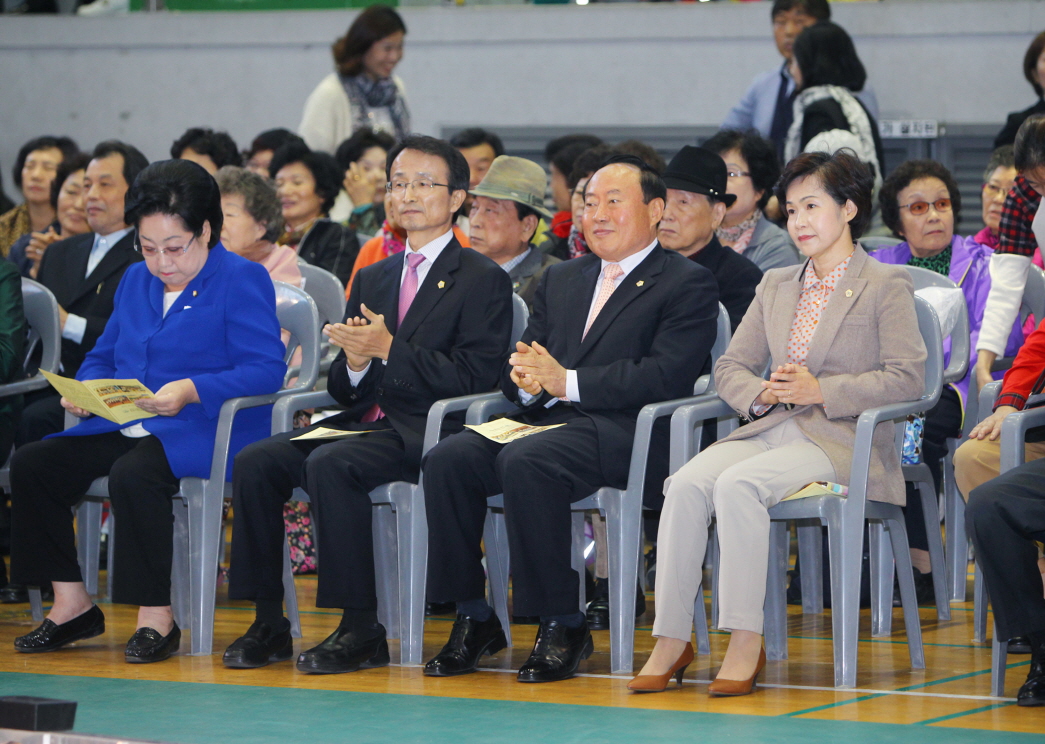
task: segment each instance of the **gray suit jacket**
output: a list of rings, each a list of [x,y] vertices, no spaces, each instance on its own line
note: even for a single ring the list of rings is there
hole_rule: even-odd
[[[849,267],[827,303],[811,342],[806,365],[820,383],[824,405],[777,406],[722,441],[747,438],[767,430],[793,416],[804,433],[827,454],[835,470],[837,482],[848,486],[857,419],[864,410],[890,403],[913,400],[923,393],[926,352],[918,327],[910,275],[902,266],[887,266],[871,259],[857,246]],[[743,416],[750,417],[750,407],[762,390],[763,371],[786,363],[790,330],[800,294],[805,264],[766,272],[755,298],[715,371],[719,395]],[[875,432],[869,475],[868,498],[904,505],[905,489],[892,426],[882,425]]]
[[[779,227],[763,216],[756,225],[749,244],[742,255],[754,263],[764,272],[774,268],[780,268],[794,265],[805,262],[791,240],[787,231]]]
[[[531,250],[528,256],[510,271],[509,275],[513,285],[513,291],[523,299],[528,309],[532,310],[533,300],[538,285],[547,267],[560,262],[560,259],[545,253],[531,245]]]

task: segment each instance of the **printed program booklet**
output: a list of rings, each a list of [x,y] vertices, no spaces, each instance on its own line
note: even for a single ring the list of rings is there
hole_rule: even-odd
[[[560,424],[545,426],[535,426],[517,422],[506,418],[502,418],[478,425],[465,425],[470,429],[493,441],[504,444],[547,430],[557,428],[566,424]]]
[[[821,481],[811,483],[796,492],[785,497],[781,501],[795,500],[819,496],[834,496],[845,498],[848,493],[848,487],[832,482]]]
[[[118,424],[125,424],[155,415],[136,406],[135,401],[154,397],[154,393],[136,379],[98,379],[83,382],[42,371],[43,375],[61,395],[74,405]]]

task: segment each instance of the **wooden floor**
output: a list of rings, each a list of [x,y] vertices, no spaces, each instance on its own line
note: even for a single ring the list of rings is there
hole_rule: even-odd
[[[485,660],[482,673],[449,679],[426,679],[419,668],[397,666],[336,676],[314,676],[297,673],[289,662],[257,670],[228,670],[222,666],[219,653],[253,621],[252,606],[228,601],[223,586],[219,591],[214,655],[203,657],[180,655],[165,664],[129,665],[122,660],[122,646],[134,630],[134,610],[100,602],[107,618],[107,632],[101,637],[53,654],[23,655],[11,651],[11,639],[33,628],[27,605],[5,606],[0,613],[0,672],[345,691],[463,699],[552,703],[632,709],[650,709],[813,720],[903,724],[955,729],[956,741],[964,741],[958,729],[1045,734],[1045,708],[1018,708],[1012,699],[1026,675],[1028,656],[1010,655],[1005,698],[990,697],[990,646],[972,642],[972,603],[952,604],[952,620],[938,623],[934,607],[921,609],[927,669],[911,670],[900,611],[895,611],[893,637],[871,639],[869,610],[862,611],[857,690],[834,690],[829,614],[804,616],[800,607],[789,607],[789,661],[768,663],[757,694],[740,698],[709,698],[705,689],[723,655],[728,635],[712,632],[712,655],[698,657],[687,673],[684,688],[653,695],[633,695],[625,689],[629,676],[609,674],[608,631],[594,632],[596,653],[581,666],[581,675],[567,682],[529,686],[515,682],[513,671],[524,660],[532,644],[535,626],[513,625],[515,647]],[[300,650],[318,643],[335,627],[340,613],[313,609],[302,614],[304,637],[295,646]],[[430,617],[426,624],[425,657],[434,656],[448,636],[453,617]],[[637,623],[635,669],[640,668],[650,648],[654,600],[648,596],[649,612]],[[313,608],[316,582],[314,575],[297,579],[301,607]],[[5,675],[0,693],[8,695],[13,675]],[[398,658],[398,642],[392,641],[392,661]]]

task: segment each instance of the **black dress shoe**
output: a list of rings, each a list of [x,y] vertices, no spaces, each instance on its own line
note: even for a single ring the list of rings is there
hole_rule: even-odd
[[[483,654],[492,655],[507,647],[507,641],[497,614],[493,613],[488,620],[480,622],[469,616],[462,614],[457,615],[449,640],[438,655],[429,661],[424,667],[424,675],[436,677],[457,676],[477,671],[478,661]]]
[[[1007,653],[1014,654],[1028,654],[1032,653],[1031,644],[1029,638],[1025,636],[1013,637],[1008,642],[1007,649]]]
[[[570,628],[556,621],[541,622],[538,632],[534,648],[526,662],[519,670],[517,678],[519,682],[546,682],[564,680],[574,676],[581,660],[588,658],[593,652],[593,641],[586,622],[577,628]]]
[[[257,621],[252,624],[246,633],[231,644],[226,650],[223,656],[223,663],[226,667],[246,669],[263,667],[273,662],[287,661],[293,657],[293,640],[291,636],[289,620],[283,618],[281,624],[275,627],[263,622]]]
[[[426,602],[425,612],[426,616],[435,616],[452,614],[456,614],[456,602],[450,602],[439,603],[431,602]]]
[[[125,661],[129,663],[150,663],[163,661],[179,650],[181,634],[178,624],[174,623],[171,631],[167,636],[163,636],[154,629],[146,627],[137,629],[128,642],[125,651]]]
[[[609,579],[597,578],[594,598],[587,607],[586,614],[589,630],[606,630],[610,628],[609,615]],[[636,605],[635,618],[639,617],[645,613],[646,605],[645,596],[641,589],[641,585],[637,585]]]
[[[20,584],[8,584],[0,589],[0,604],[22,604],[30,602],[29,595],[27,586]],[[45,588],[41,587],[41,597],[42,601],[53,601],[54,597],[53,592],[50,587]]]
[[[52,651],[72,642],[92,638],[105,632],[105,621],[103,612],[95,605],[89,610],[75,618],[59,625],[46,618],[36,630],[14,640],[15,650],[25,653],[36,653]]]
[[[1017,706],[1029,707],[1045,706],[1045,633],[1028,634],[1028,640],[1031,647],[1031,663],[1027,679],[1018,692],[1017,697]]]
[[[295,667],[302,672],[318,674],[334,674],[352,672],[357,670],[387,666],[390,662],[385,628],[379,624],[361,630],[340,627],[319,645],[300,654]]]

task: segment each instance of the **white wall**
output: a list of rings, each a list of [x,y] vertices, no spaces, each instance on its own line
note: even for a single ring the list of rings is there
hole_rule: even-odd
[[[654,125],[716,125],[756,73],[780,63],[769,33],[768,3],[558,5],[402,8],[409,29],[406,56],[397,71],[406,82],[415,130],[436,133],[445,125],[529,126]],[[7,172],[21,142],[42,133],[71,134],[86,149],[103,138],[120,137],[139,146],[151,159],[166,157],[170,143],[188,126],[204,124],[227,130],[244,146],[257,131],[276,126],[296,128],[305,97],[332,66],[328,45],[347,28],[352,12],[309,11],[260,13],[141,14],[99,19],[0,16],[0,164]],[[1033,95],[1020,72],[1023,52],[1035,32],[1045,27],[1045,4],[1034,0],[942,0],[938,2],[892,2],[834,4],[833,16],[851,32],[877,92],[883,118],[921,117],[953,124],[1000,124],[1007,112],[1029,106]]]

